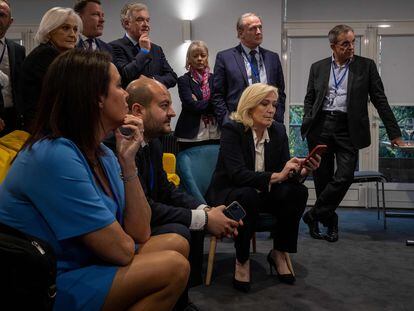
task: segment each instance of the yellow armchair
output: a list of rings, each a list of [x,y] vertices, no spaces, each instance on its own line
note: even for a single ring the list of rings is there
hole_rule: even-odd
[[[16,130],[0,138],[0,182],[1,184],[6,176],[12,162],[18,152],[29,137],[29,133],[24,131]]]
[[[179,177],[176,173],[176,158],[174,154],[170,153],[163,153],[163,168],[167,175],[168,180],[174,184],[175,186],[179,186],[180,182],[180,178]]]

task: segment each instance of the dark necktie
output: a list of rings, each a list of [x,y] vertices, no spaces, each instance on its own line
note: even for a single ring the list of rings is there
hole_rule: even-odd
[[[261,82],[260,81],[260,74],[256,57],[255,56],[257,52],[255,51],[257,50],[251,50],[249,54],[250,54],[250,64],[251,68],[252,84]]]
[[[87,42],[86,49],[89,51],[93,51],[93,45],[92,45],[94,40],[93,38],[89,38],[85,40]]]

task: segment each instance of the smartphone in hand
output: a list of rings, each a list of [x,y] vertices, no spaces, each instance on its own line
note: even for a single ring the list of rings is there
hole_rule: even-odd
[[[328,147],[327,145],[318,145],[316,146],[315,146],[305,159],[303,163],[306,164],[311,158],[315,158],[316,155],[318,155],[320,156],[327,151]]]
[[[134,131],[130,128],[125,127],[121,126],[119,129],[122,135],[128,137],[132,135]]]
[[[227,217],[236,221],[238,221],[242,219],[246,216],[246,213],[242,206],[236,201],[234,201],[226,207],[223,212],[225,215]]]

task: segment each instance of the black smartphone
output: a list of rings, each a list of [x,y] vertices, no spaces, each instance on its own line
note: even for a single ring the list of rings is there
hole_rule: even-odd
[[[132,135],[134,131],[132,129],[125,127],[121,126],[119,129],[122,135],[125,136],[130,136]]]
[[[242,219],[246,216],[246,213],[242,206],[236,201],[234,201],[226,207],[223,212],[226,216],[227,217],[236,221],[238,221]]]

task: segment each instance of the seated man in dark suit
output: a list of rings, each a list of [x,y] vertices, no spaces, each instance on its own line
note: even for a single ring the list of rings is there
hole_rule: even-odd
[[[284,90],[285,86],[282,68],[278,54],[260,47],[263,40],[262,23],[261,18],[253,13],[245,13],[237,20],[237,36],[241,42],[238,46],[219,52],[216,57],[214,72],[214,88],[213,103],[218,120],[221,124],[228,120],[230,113],[236,110],[239,99],[242,93],[247,86],[259,82],[275,86],[279,91],[278,110],[274,117],[276,121],[283,123],[286,96]]]
[[[25,48],[11,40],[5,38],[6,33],[13,21],[10,6],[8,1],[0,1],[0,84],[0,137],[14,130],[21,128],[21,122],[17,112],[21,104],[21,99],[19,90],[21,66],[25,57]]]
[[[216,237],[230,236],[232,234],[237,234],[238,223],[226,217],[223,213],[224,205],[213,208],[203,204],[185,192],[180,190],[168,181],[162,165],[162,149],[159,137],[171,132],[170,121],[175,115],[172,105],[170,94],[164,85],[153,79],[143,77],[130,83],[127,89],[129,94],[128,101],[130,113],[141,118],[144,126],[144,143],[136,157],[136,162],[141,183],[152,210],[151,227],[152,235],[167,233],[177,233],[190,240],[191,284],[196,285],[201,283],[201,275],[203,251],[203,230],[205,229]],[[178,302],[176,310],[198,310],[192,303],[188,303],[187,292]],[[107,144],[114,150],[113,145]]]
[[[101,4],[100,0],[78,0],[74,7],[74,11],[79,15],[82,20],[83,24],[83,30],[78,42],[77,47],[89,50],[96,50],[105,51],[112,54],[112,47],[108,44],[97,37],[102,36],[104,28],[104,13]]]
[[[125,87],[132,81],[138,78],[142,75],[153,78],[162,83],[168,88],[174,87],[177,82],[177,76],[168,63],[161,47],[153,43],[149,37],[150,27],[150,18],[147,6],[140,3],[134,3],[130,4],[126,4],[121,11],[121,19],[122,25],[126,32],[124,37],[109,43],[113,48],[113,60],[121,75],[123,88]]]

